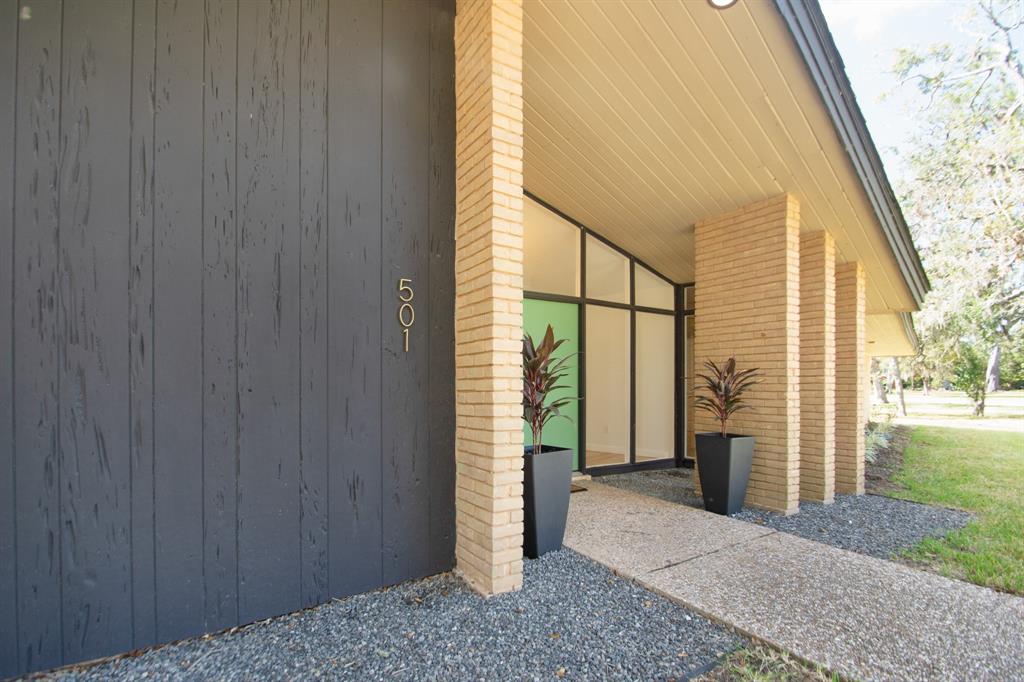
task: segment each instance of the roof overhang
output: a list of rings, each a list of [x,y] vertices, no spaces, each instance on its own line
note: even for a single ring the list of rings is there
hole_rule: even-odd
[[[914,328],[910,313],[880,313],[867,315],[866,326],[868,346],[867,351],[869,355],[877,357],[896,357],[916,355],[919,345],[919,341]]]
[[[527,190],[643,259],[677,282],[693,281],[693,223],[786,191],[799,199],[803,230],[828,229],[836,239],[838,261],[860,260],[866,269],[868,313],[893,313],[917,310],[928,285],[897,203],[860,114],[818,6],[811,0],[778,0],[778,4],[742,0],[725,11],[702,1],[583,3],[524,0],[524,184]]]
[[[800,51],[853,166],[871,203],[880,226],[884,232],[906,283],[919,308],[931,287],[897,199],[885,172],[884,167],[857,101],[838,50],[817,0],[774,0]]]

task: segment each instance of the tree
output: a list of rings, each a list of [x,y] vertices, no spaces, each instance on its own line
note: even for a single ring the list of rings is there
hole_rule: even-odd
[[[986,390],[986,365],[983,359],[971,345],[965,343],[960,349],[954,368],[954,385],[957,389],[965,392],[974,403],[974,416],[984,416]]]
[[[1000,390],[1000,372],[1001,346],[997,344],[993,348],[990,354],[986,372],[986,392],[994,392]]]
[[[1024,75],[1019,44],[1024,38],[1024,0],[978,0],[963,21],[974,42],[964,49],[941,44],[924,51],[901,50],[894,69],[904,84],[915,84],[922,98],[918,132],[912,137],[906,157],[909,177],[901,188],[902,204],[934,288],[915,320],[923,344],[918,364],[930,368],[935,379],[954,379],[963,365],[967,345],[973,354],[988,357],[998,345],[1003,356],[1017,356],[1024,348]],[[993,362],[993,375],[998,374],[999,362]]]
[[[883,375],[878,358],[871,358],[870,371],[872,382],[873,402],[880,404],[888,404],[887,392],[883,380]]]
[[[923,353],[917,355],[909,358],[909,373],[912,379],[920,378],[921,383],[921,387],[925,396],[929,396],[931,386],[932,378],[934,374],[934,367],[928,362]]]
[[[904,395],[903,379],[900,365],[900,361],[898,357],[893,357],[891,360],[890,370],[896,397],[897,414],[902,417],[906,417],[907,413]]]
[[[1009,348],[1003,357],[1001,365],[1001,376],[1002,386],[1007,389],[1024,389],[1024,347],[1018,347],[1016,348]]]

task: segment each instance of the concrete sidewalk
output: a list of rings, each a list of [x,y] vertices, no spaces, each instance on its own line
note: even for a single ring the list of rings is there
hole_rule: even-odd
[[[849,678],[868,680],[1024,680],[1024,599],[807,540],[774,530],[588,481],[588,491],[572,495],[565,545],[650,589],[740,631]]]

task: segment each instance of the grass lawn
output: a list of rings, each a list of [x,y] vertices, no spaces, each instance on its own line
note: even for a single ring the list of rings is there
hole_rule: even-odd
[[[909,551],[908,559],[923,563],[944,574],[1003,591],[1024,595],[1024,418],[1024,394],[1013,392],[996,394],[999,407],[992,416],[979,419],[971,418],[969,404],[953,399],[926,399],[918,394],[907,394],[908,423],[916,425],[910,443],[904,454],[903,468],[894,481],[904,489],[890,494],[905,499],[963,509],[975,513],[977,518],[964,528],[942,539],[928,539]],[[995,430],[985,429],[987,419],[993,419]]]
[[[711,671],[697,678],[697,682],[838,682],[839,677],[818,666],[809,665],[798,660],[785,653],[763,646],[755,644],[749,647],[738,650],[726,657],[721,664]]]
[[[1024,391],[1002,391],[988,394],[984,417],[973,417],[972,404],[964,393],[956,391],[932,390],[928,396],[919,391],[906,391],[905,396],[908,413],[906,417],[896,417],[895,395],[889,394],[889,404],[872,404],[872,420],[890,419],[897,423],[908,425],[933,425],[986,430],[999,430],[1015,432],[1024,436]]]

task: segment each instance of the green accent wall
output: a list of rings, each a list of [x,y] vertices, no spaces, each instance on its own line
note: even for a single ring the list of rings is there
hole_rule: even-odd
[[[579,353],[579,342],[578,305],[573,303],[554,302],[531,299],[524,299],[523,330],[539,343],[545,333],[547,325],[551,324],[556,339],[567,339],[556,353],[556,357]],[[573,469],[579,468],[578,427],[579,401],[568,406],[564,411],[570,419],[560,417],[549,421],[544,430],[543,439],[545,445],[573,448]],[[561,383],[567,388],[554,393],[554,397],[579,397],[579,357],[577,354],[569,363],[568,373]],[[531,444],[533,439],[531,427],[524,422],[524,443]]]

